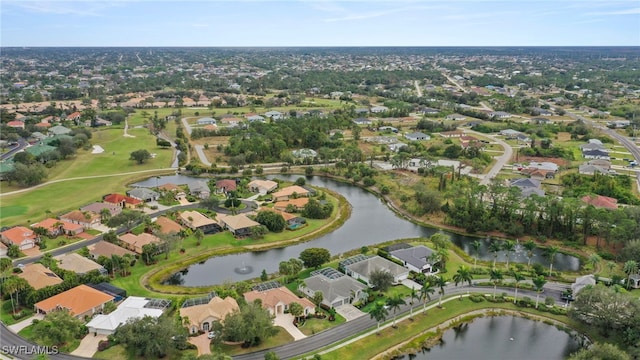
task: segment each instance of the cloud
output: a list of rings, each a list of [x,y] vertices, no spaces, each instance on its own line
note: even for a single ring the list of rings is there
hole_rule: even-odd
[[[5,0],[5,4],[21,8],[30,12],[39,13],[59,15],[93,16],[103,16],[104,10],[108,8],[116,6],[116,2],[90,1],[66,1],[44,0],[23,0],[19,1],[15,0]]]
[[[342,16],[324,19],[325,22],[332,22],[349,21],[364,20],[373,18],[382,17],[397,13],[404,12],[414,12],[420,10],[439,9],[448,8],[445,6],[411,6],[409,7],[395,8],[373,11],[369,11],[355,12],[352,10],[348,13]]]

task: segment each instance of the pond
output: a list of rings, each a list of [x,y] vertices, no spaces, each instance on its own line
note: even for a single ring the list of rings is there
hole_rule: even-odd
[[[520,358],[530,360],[543,360],[564,359],[582,347],[582,337],[578,335],[572,335],[548,324],[515,316],[479,317],[470,323],[465,323],[446,331],[442,338],[442,342],[428,350],[424,350],[411,357],[405,355],[402,359],[426,360],[443,359],[507,359]]]
[[[308,184],[329,189],[342,195],[352,206],[351,216],[340,228],[311,241],[283,248],[264,251],[213,257],[202,263],[192,265],[188,269],[171,277],[169,283],[177,285],[192,286],[204,286],[222,283],[226,281],[238,281],[258,277],[263,269],[270,273],[277,272],[280,261],[297,258],[304,249],[312,247],[322,247],[327,249],[334,255],[362,247],[403,238],[428,237],[441,230],[420,226],[400,217],[387,207],[385,203],[374,195],[356,186],[317,176],[306,180]],[[155,187],[157,180],[160,185],[170,182],[177,184],[183,184],[195,181],[195,178],[178,175],[153,178],[132,185]],[[554,269],[561,271],[566,270],[578,271],[580,264],[579,258],[558,253],[554,260]],[[441,231],[451,237],[452,242],[470,254],[475,255],[470,243],[478,238]],[[543,249],[536,249],[531,262],[549,267],[549,259],[543,255]],[[493,261],[493,254],[488,251],[488,239],[479,239],[482,244],[480,251],[480,259]],[[511,254],[511,262],[527,263],[526,253],[519,244],[515,253]],[[279,175],[280,179],[295,180],[300,176]],[[501,252],[497,261],[506,260],[506,256]],[[247,270],[250,265],[251,271]]]

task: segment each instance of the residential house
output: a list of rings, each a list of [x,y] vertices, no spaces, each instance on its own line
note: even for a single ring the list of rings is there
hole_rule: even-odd
[[[610,173],[610,171],[602,167],[595,165],[586,164],[582,164],[580,165],[579,166],[579,174],[589,175],[600,174],[606,175]]]
[[[28,284],[36,290],[38,290],[48,286],[51,286],[60,284],[64,281],[59,277],[52,271],[39,263],[33,263],[27,264],[21,268],[22,272],[16,275],[26,280]]]
[[[131,251],[119,246],[103,240],[102,240],[94,244],[87,246],[90,256],[94,259],[98,259],[101,255],[110,258],[113,254],[121,257],[128,254],[133,256],[136,254]]]
[[[124,324],[131,320],[146,317],[158,318],[163,314],[164,310],[155,305],[160,304],[166,304],[171,303],[140,297],[136,297],[132,296],[127,298],[119,304],[116,310],[107,315],[101,314],[96,315],[86,326],[89,333],[96,335],[112,335],[120,325]]]
[[[7,257],[8,248],[4,243],[0,242],[0,258],[5,257]]]
[[[159,232],[163,234],[177,234],[181,232],[183,228],[180,224],[165,216],[159,216],[155,221],[155,223],[158,227]]]
[[[551,122],[552,121],[546,118],[538,117],[534,117],[536,118],[532,118],[531,121],[532,123],[540,125],[550,124]]]
[[[72,130],[68,128],[61,125],[57,125],[50,128],[47,131],[50,136],[61,135],[65,135],[71,133]]]
[[[258,211],[269,211],[274,212],[281,215],[285,221],[287,228],[291,230],[294,230],[306,223],[306,219],[302,217],[295,214],[286,212],[286,211],[273,208],[262,207]]]
[[[80,208],[80,211],[87,212],[92,212],[101,216],[103,209],[107,209],[111,217],[120,214],[122,211],[122,207],[118,205],[110,203],[104,202],[96,202],[87,205]]]
[[[370,108],[370,112],[373,113],[381,113],[389,110],[389,108],[385,106],[374,106]]]
[[[589,159],[597,159],[610,160],[610,158],[609,153],[601,150],[583,150],[582,154],[584,158]]]
[[[309,199],[308,197],[300,197],[302,198],[291,199],[284,201],[279,201],[274,204],[274,209],[282,211],[287,211],[287,207],[288,208],[290,204],[296,211],[301,211],[303,210],[305,205],[308,203]]]
[[[260,122],[264,123],[265,122],[265,118],[259,115],[250,115],[245,118],[250,122]]]
[[[430,140],[431,138],[430,136],[421,132],[414,132],[403,135],[405,138],[411,141],[415,141]]]
[[[216,119],[209,117],[202,117],[204,118],[197,119],[196,122],[197,125],[216,125],[217,123]]]
[[[280,120],[284,118],[284,114],[278,111],[276,111],[272,110],[265,113],[265,117],[269,118],[272,120]]]
[[[49,152],[55,151],[58,149],[54,146],[47,145],[45,144],[40,143],[26,148],[25,149],[24,151],[32,155],[37,158],[38,157]]]
[[[408,278],[409,270],[391,261],[376,255],[369,257],[358,255],[339,262],[339,268],[344,270],[346,274],[358,280],[364,281],[367,285],[372,286],[370,282],[370,276],[372,272],[382,270],[387,271],[393,275],[393,282],[397,284]]]
[[[143,254],[143,246],[151,244],[160,244],[161,240],[154,235],[147,233],[142,233],[138,235],[135,235],[131,233],[128,233],[121,235],[117,238],[121,241],[122,246],[138,254]]]
[[[53,238],[63,234],[64,230],[62,228],[62,223],[60,220],[52,218],[48,218],[36,223],[31,225],[31,229],[42,228],[47,230],[47,236]],[[75,225],[78,226],[80,225]]]
[[[27,250],[33,248],[37,244],[38,238],[36,234],[32,230],[25,227],[17,226],[6,230],[0,233],[1,238],[4,243],[8,246],[12,245],[16,245],[21,250]]]
[[[82,115],[81,113],[77,111],[65,116],[65,120],[75,122],[73,123],[77,123],[80,119]]]
[[[607,170],[609,170],[611,167],[611,162],[608,160],[599,159],[595,159],[587,162],[588,165],[592,165],[601,167]]]
[[[493,111],[488,114],[490,118],[503,119],[507,119],[511,117],[512,115],[509,113],[502,111]]]
[[[358,115],[365,114],[369,113],[369,109],[367,108],[357,108],[356,107],[355,112]]]
[[[23,121],[19,121],[15,120],[17,121],[11,121],[7,122],[7,126],[12,128],[25,129],[25,124]]]
[[[136,199],[132,197],[119,194],[110,194],[103,197],[103,201],[106,203],[113,204],[121,207],[122,208],[128,208],[132,209],[140,206],[143,204],[142,200]]]
[[[195,182],[193,182],[188,184],[189,190],[191,195],[196,197],[200,199],[206,199],[210,197],[211,193],[207,182],[203,180],[199,180]]]
[[[313,313],[315,306],[311,301],[305,298],[300,298],[297,296],[286,287],[279,287],[261,291],[257,290],[253,290],[244,294],[245,300],[249,303],[259,299],[261,300],[262,307],[268,310],[272,315],[277,316],[284,313],[289,310],[289,305],[294,302],[300,304],[303,308],[303,316]]]
[[[607,126],[609,127],[618,128],[624,128],[632,124],[630,120],[616,120],[614,121],[607,122]]]
[[[282,189],[272,194],[274,201],[285,201],[291,198],[301,197],[305,197],[310,196],[310,191],[300,186],[294,185],[293,186],[289,186]]]
[[[541,184],[539,180],[528,178],[520,178],[511,181],[510,186],[514,186],[520,188],[522,197],[527,197],[533,195],[543,196],[545,195],[544,191],[540,188]]]
[[[312,298],[317,292],[321,292],[323,295],[322,305],[328,308],[340,306],[346,304],[350,304],[356,301],[361,300],[367,296],[367,286],[352,278],[332,268],[324,268],[312,272],[310,277],[305,279],[299,286],[298,290],[310,298]]]
[[[451,120],[458,121],[465,120],[466,118],[466,116],[459,114],[455,113],[446,116],[446,120]]]
[[[82,320],[85,316],[90,316],[102,312],[106,303],[113,301],[114,297],[92,288],[86,285],[80,285],[76,287],[56,295],[34,304],[35,311],[40,314],[46,314],[61,309],[67,309],[71,315]]]
[[[389,132],[397,133],[398,131],[398,129],[394,127],[390,126],[382,126],[377,128],[378,131],[382,132],[391,133]]]
[[[554,172],[554,173],[558,171],[559,167],[558,165],[552,162],[535,162],[533,161],[529,163],[528,168],[531,169],[535,169]]]
[[[417,246],[413,246],[403,249],[397,249],[388,253],[391,257],[400,261],[410,270],[415,272],[427,274],[434,274],[438,272],[434,268],[435,262],[430,258],[435,252],[431,249],[422,245]]]
[[[83,275],[95,270],[99,271],[102,274],[107,274],[106,269],[101,265],[95,262],[76,253],[67,253],[54,257],[58,262],[58,266],[59,268],[73,272],[79,275]]]
[[[600,142],[591,142],[590,140],[590,142],[586,144],[580,145],[580,149],[584,152],[585,151],[590,151],[597,150],[605,152],[609,152],[609,150]]]
[[[554,114],[551,110],[538,107],[534,107],[531,109],[532,113],[538,116],[553,116]]]
[[[440,113],[440,110],[432,108],[427,107],[420,109],[420,113],[427,115],[434,115]]]
[[[93,228],[95,226],[100,224],[101,217],[97,214],[89,211],[74,210],[59,217],[61,221],[69,222],[75,224],[81,225],[85,230]]]
[[[278,183],[274,181],[270,180],[252,180],[248,185],[249,190],[253,192],[257,192],[263,195],[268,193],[274,190],[278,187]]]
[[[139,188],[135,188],[131,190],[127,191],[127,195],[132,198],[137,199],[143,202],[147,202],[154,201],[158,200],[160,194],[157,192],[147,188],[143,188],[141,187]]]
[[[184,199],[186,196],[186,194],[181,187],[171,183],[166,183],[168,184],[159,185],[158,190],[162,192],[169,192],[173,193],[175,199],[178,200]]]
[[[372,121],[370,119],[362,117],[352,120],[357,125],[371,125],[372,123]]]
[[[458,138],[464,135],[465,134],[461,131],[456,130],[454,131],[441,132],[440,135],[441,136],[444,138]]]
[[[521,171],[522,174],[527,175],[531,178],[533,179],[540,180],[551,179],[555,177],[555,172],[551,170],[547,170],[535,168],[526,168]]]
[[[234,191],[236,191],[237,187],[237,184],[235,180],[231,179],[223,179],[221,180],[217,180],[216,183],[216,192],[225,194]]]
[[[258,226],[261,226],[261,224],[255,221],[248,218],[245,214],[231,215],[218,214],[218,218],[219,224],[222,228],[230,231],[234,236],[239,237],[243,237],[251,235],[251,228]]]
[[[508,139],[513,139],[517,137],[517,136],[521,134],[521,132],[511,129],[504,129],[499,132],[499,135],[505,136]]]
[[[204,234],[216,233],[222,230],[222,227],[214,220],[208,217],[197,211],[193,210],[194,211],[185,211],[181,212],[178,216],[181,223],[185,226],[193,230],[200,229]]]
[[[202,299],[191,299],[184,302],[183,306],[179,310],[181,318],[184,319],[184,323],[187,327],[190,334],[195,334],[201,331],[206,333],[212,328],[214,323],[219,322],[223,322],[226,316],[236,311],[239,311],[239,306],[234,298],[229,296],[223,299],[213,293],[209,296]]]
[[[317,152],[312,149],[304,148],[302,149],[297,149],[292,151],[292,155],[297,158],[314,158],[317,156]]]
[[[618,200],[614,198],[600,195],[586,195],[581,198],[582,201],[589,205],[591,205],[597,208],[609,209],[614,210],[618,208],[618,203],[617,205]]]
[[[387,145],[390,151],[394,152],[398,152],[400,149],[405,147],[409,145],[406,144],[401,142],[395,142]]]

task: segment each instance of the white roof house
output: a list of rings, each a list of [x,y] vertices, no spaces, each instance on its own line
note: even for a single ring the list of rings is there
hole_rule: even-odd
[[[145,316],[150,316],[156,318],[160,317],[164,310],[157,308],[149,308],[147,307],[151,300],[146,298],[131,296],[122,302],[115,311],[107,315],[97,315],[86,325],[90,333],[105,335],[112,335],[118,327],[131,319],[137,318],[141,318]]]

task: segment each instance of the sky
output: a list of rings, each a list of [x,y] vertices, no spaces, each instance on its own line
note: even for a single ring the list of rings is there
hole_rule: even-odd
[[[291,0],[283,1],[261,0],[201,0],[197,1],[159,0],[90,0],[78,1],[56,0],[0,0],[0,46],[198,46],[202,47],[331,46],[640,46],[640,0],[540,0],[536,1],[520,0],[501,1],[485,0]]]

